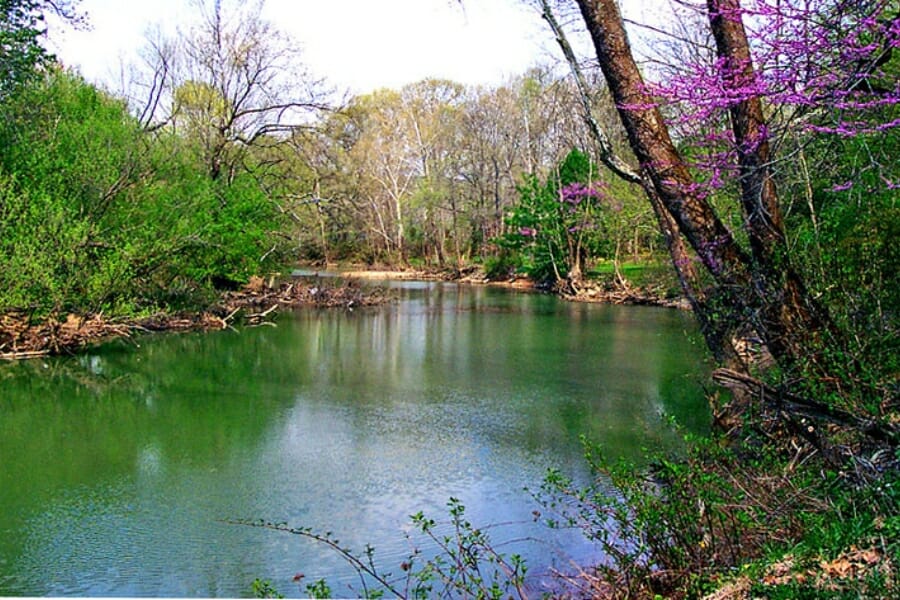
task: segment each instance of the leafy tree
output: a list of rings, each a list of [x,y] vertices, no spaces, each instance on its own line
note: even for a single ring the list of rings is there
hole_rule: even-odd
[[[0,143],[5,149],[0,167],[8,176],[3,225],[3,235],[12,267],[3,271],[12,305],[40,304],[44,307],[63,307],[70,303],[99,305],[119,295],[124,281],[131,279],[122,272],[128,267],[120,259],[122,246],[116,238],[122,231],[116,216],[117,200],[140,180],[142,169],[140,164],[136,125],[128,115],[123,103],[114,100],[76,77],[57,72],[30,83],[6,103],[5,118],[0,126]]]
[[[798,201],[786,218],[793,231],[793,243],[799,263],[807,276],[813,291],[827,303],[830,313],[842,330],[848,332],[848,347],[855,360],[868,365],[876,373],[875,380],[887,380],[900,369],[900,273],[897,268],[900,258],[895,240],[900,232],[900,214],[897,207],[897,187],[893,182],[900,178],[900,171],[892,158],[900,148],[900,132],[895,130],[873,135],[848,136],[818,135],[801,156],[816,168],[784,186],[797,197],[806,199],[805,203]]]
[[[433,254],[439,267],[445,267],[449,241],[453,244],[457,267],[463,261],[460,238],[460,199],[456,191],[456,179],[459,163],[456,150],[464,93],[462,85],[447,80],[427,79],[407,86],[401,90],[406,121],[409,126],[416,156],[417,186],[411,205],[418,225],[414,231],[420,235],[420,253],[426,257]]]
[[[188,293],[178,302],[189,301],[193,292],[215,283],[242,281],[279,256],[276,232],[281,228],[280,215],[251,176],[237,177],[230,185],[210,179],[185,140],[171,133],[146,134],[139,121],[128,112],[125,103],[62,71],[25,85],[7,104],[6,117],[0,124],[0,142],[6,150],[0,159],[0,241],[7,259],[0,276],[0,306],[31,307],[39,312],[58,310],[117,312],[166,305],[177,300],[179,289]]]
[[[524,254],[526,270],[535,279],[550,282],[576,292],[582,279],[586,260],[592,255],[596,256],[604,240],[604,213],[608,210],[621,210],[621,206],[608,196],[605,183],[598,180],[596,167],[584,152],[573,149],[559,165],[557,171],[543,184],[536,176],[528,176],[519,189],[520,199],[506,219],[510,231],[499,241],[502,246]]]
[[[48,11],[73,22],[78,19],[73,6],[78,0],[51,1],[47,0],[0,0],[0,99],[8,96],[11,91],[34,75],[38,67],[45,67],[52,63],[54,57],[41,45],[41,40],[46,33],[45,18]]]
[[[516,184],[526,172],[544,179],[572,147],[580,147],[585,138],[582,125],[571,108],[574,97],[571,87],[544,69],[537,69],[498,88],[465,88],[452,82],[428,79],[396,90],[382,90],[353,99],[340,114],[332,114],[318,132],[293,136],[304,141],[304,162],[315,165],[322,188],[316,195],[322,201],[306,205],[302,210],[309,215],[308,231],[300,234],[316,250],[327,246],[356,247],[358,258],[402,263],[401,256],[442,266],[461,266],[474,255],[476,259],[498,251],[489,241],[505,232],[504,212],[517,201]],[[328,158],[324,161],[308,148],[312,138]],[[312,237],[313,228],[327,233]]]

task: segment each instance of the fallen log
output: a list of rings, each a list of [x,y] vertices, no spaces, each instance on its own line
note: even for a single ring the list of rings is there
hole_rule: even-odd
[[[35,351],[17,351],[0,353],[0,360],[11,361],[32,359],[47,356],[50,354],[50,350],[37,350]]]
[[[757,397],[772,408],[803,417],[825,421],[852,428],[875,440],[897,446],[900,441],[900,430],[893,425],[876,420],[861,417],[819,401],[803,397],[786,390],[777,388],[751,376],[731,369],[720,368],[715,370],[712,375],[713,380],[726,388],[740,390]]]

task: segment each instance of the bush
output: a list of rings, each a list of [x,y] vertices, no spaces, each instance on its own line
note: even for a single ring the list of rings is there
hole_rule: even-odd
[[[558,166],[555,175],[542,182],[535,176],[528,177],[518,189],[519,200],[505,220],[510,232],[494,242],[503,249],[519,256],[523,268],[532,279],[541,282],[556,282],[571,276],[580,280],[585,263],[590,257],[601,255],[607,251],[608,241],[605,233],[604,212],[622,208],[608,197],[605,183],[598,180],[598,171],[587,155],[577,150],[572,150]]]
[[[778,430],[768,416],[758,418],[730,435],[715,434],[707,438],[690,438],[687,456],[650,455],[649,467],[605,461],[599,449],[586,443],[587,456],[595,475],[595,484],[580,489],[558,471],[550,471],[538,497],[545,509],[545,517],[552,526],[580,526],[588,538],[600,542],[608,559],[586,578],[596,592],[614,590],[613,597],[694,597],[704,595],[743,574],[745,587],[760,579],[755,595],[770,597],[786,591],[781,597],[818,597],[828,590],[843,590],[843,597],[879,596],[877,591],[900,575],[900,544],[896,540],[900,495],[896,456],[883,455],[890,449],[876,450],[871,456],[881,461],[876,467],[861,448],[835,468],[831,451],[790,434],[790,427]],[[837,576],[855,559],[857,579],[836,581]],[[869,463],[863,473],[853,473],[852,468]]]
[[[6,150],[0,158],[0,231],[6,264],[0,276],[0,308],[27,307],[37,311],[120,312],[148,308],[169,295],[169,289],[202,291],[218,282],[243,282],[279,258],[284,244],[272,234],[281,227],[282,217],[251,174],[239,174],[231,182],[212,181],[202,168],[190,142],[171,133],[147,134],[122,103],[73,75],[57,71],[24,88],[1,107],[0,143]]]

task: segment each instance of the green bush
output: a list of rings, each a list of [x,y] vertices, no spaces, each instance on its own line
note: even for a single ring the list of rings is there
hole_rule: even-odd
[[[580,278],[587,259],[607,254],[609,242],[605,230],[605,212],[621,208],[606,193],[606,184],[599,180],[597,168],[583,152],[573,149],[558,166],[555,174],[542,183],[536,176],[528,176],[518,189],[519,199],[505,219],[509,232],[495,242],[504,250],[517,254],[526,273],[536,281],[554,282],[572,275]]]
[[[179,303],[205,299],[204,290],[221,283],[238,284],[282,257],[283,244],[275,234],[282,225],[282,217],[250,172],[237,174],[232,181],[212,181],[203,169],[192,142],[169,132],[147,134],[123,103],[74,76],[58,70],[25,87],[1,106],[0,145],[6,149],[0,158],[0,235],[5,261],[0,278],[0,308],[27,307],[45,313],[53,310],[122,312],[149,308],[180,295]]]

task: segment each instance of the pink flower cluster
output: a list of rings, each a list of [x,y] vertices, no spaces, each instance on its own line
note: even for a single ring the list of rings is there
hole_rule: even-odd
[[[766,139],[772,139],[788,130],[849,136],[877,133],[900,127],[900,119],[882,119],[880,109],[900,105],[900,79],[885,70],[885,66],[900,53],[900,15],[893,0],[744,0],[740,9],[722,17],[743,20],[751,46],[751,64],[733,58],[698,60],[667,74],[664,82],[649,85],[649,91],[673,112],[676,136],[703,149],[693,164],[711,174],[706,178],[712,188],[722,183],[724,174],[734,173],[734,141],[727,126],[728,109],[754,96],[762,99],[773,116],[771,130],[763,132],[763,138],[747,143],[760,143]]]
[[[603,200],[606,196],[605,188],[607,184],[604,182],[594,182],[591,186],[579,182],[575,182],[562,187],[559,192],[560,201],[571,205],[576,206],[586,199],[591,198],[598,200]]]

